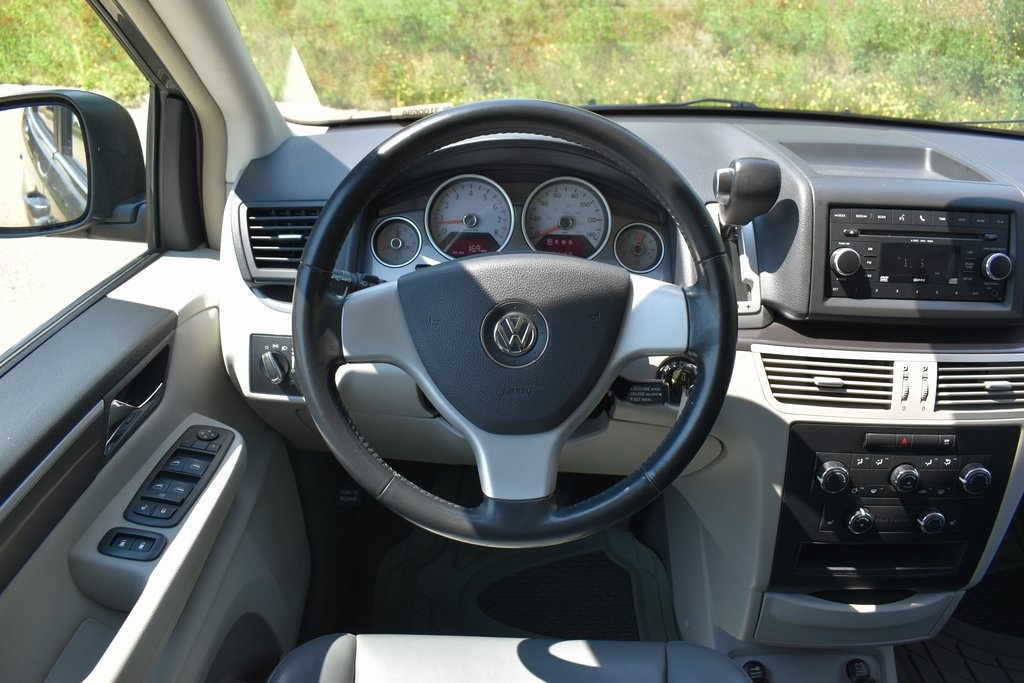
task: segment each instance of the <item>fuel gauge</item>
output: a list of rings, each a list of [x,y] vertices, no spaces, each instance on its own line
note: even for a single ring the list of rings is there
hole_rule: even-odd
[[[407,265],[417,258],[421,250],[422,240],[419,228],[410,220],[403,217],[389,217],[380,221],[374,229],[371,242],[373,255],[382,264],[389,267],[401,267]]]
[[[615,238],[614,247],[615,257],[622,266],[634,273],[646,273],[656,269],[663,259],[665,249],[663,240],[659,232],[650,225],[643,223],[632,223],[621,229]]]

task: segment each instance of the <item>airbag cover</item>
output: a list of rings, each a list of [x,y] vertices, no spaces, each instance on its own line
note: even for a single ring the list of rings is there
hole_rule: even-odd
[[[548,254],[493,254],[457,260],[410,273],[399,280],[398,291],[413,342],[427,372],[447,401],[476,426],[491,433],[519,434],[549,431],[565,421],[581,403],[597,382],[616,343],[630,295],[630,276],[621,268],[572,257]]]

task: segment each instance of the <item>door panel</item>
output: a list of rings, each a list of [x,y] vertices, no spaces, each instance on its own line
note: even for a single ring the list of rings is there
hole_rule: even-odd
[[[308,571],[308,556],[299,507],[283,443],[251,410],[229,381],[219,349],[219,320],[213,289],[220,279],[216,253],[199,249],[186,254],[165,255],[84,312],[0,377],[0,483],[5,487],[0,509],[0,570],[11,568],[0,598],[0,680],[37,681],[75,671],[84,677],[95,663],[106,662],[89,680],[178,680],[185,669],[198,680],[218,657],[221,641],[246,614],[258,616],[274,635],[272,647],[287,650],[296,638]],[[168,589],[117,610],[100,603],[77,583],[70,558],[94,553],[107,527],[133,527],[122,512],[184,424],[197,419],[229,426],[246,447],[225,471],[230,485],[204,489],[157,561],[132,563],[143,586],[159,575]],[[115,397],[141,401],[153,381],[152,359],[167,364],[162,397],[108,458],[104,456],[110,404]],[[116,665],[118,652],[103,653],[108,643],[144,646],[128,671]],[[205,524],[192,516],[199,510],[215,511]],[[122,564],[108,578],[115,583],[127,568]],[[150,618],[133,617],[148,605]],[[253,599],[255,587],[264,598]]]

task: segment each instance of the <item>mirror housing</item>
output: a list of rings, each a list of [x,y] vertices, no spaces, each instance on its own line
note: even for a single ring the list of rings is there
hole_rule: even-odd
[[[24,110],[27,114],[34,109],[52,106],[66,108],[77,118],[82,138],[81,145],[85,155],[84,197],[80,195],[76,210],[80,210],[84,199],[84,208],[79,216],[63,217],[60,222],[46,221],[46,209],[42,206],[33,206],[34,197],[24,197],[26,210],[30,216],[41,220],[37,225],[0,226],[0,238],[48,235],[84,230],[111,224],[139,226],[139,230],[130,230],[130,239],[143,240],[144,226],[138,224],[145,219],[146,175],[142,150],[133,120],[127,111],[116,102],[98,94],[73,90],[33,91],[32,92],[0,98],[0,114],[13,110]],[[19,139],[18,150],[23,145]]]

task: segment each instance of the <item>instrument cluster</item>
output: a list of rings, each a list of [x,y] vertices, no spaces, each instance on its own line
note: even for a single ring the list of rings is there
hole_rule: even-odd
[[[460,174],[447,178],[433,189],[422,212],[405,210],[384,211],[373,225],[369,245],[374,259],[389,270],[488,253],[529,249],[590,259],[614,260],[633,273],[651,273],[663,263],[666,249],[662,230],[652,216],[637,217],[613,212],[605,195],[594,183],[579,177],[563,175],[542,180],[526,192],[522,183],[511,184],[512,193],[490,177],[478,174]]]

